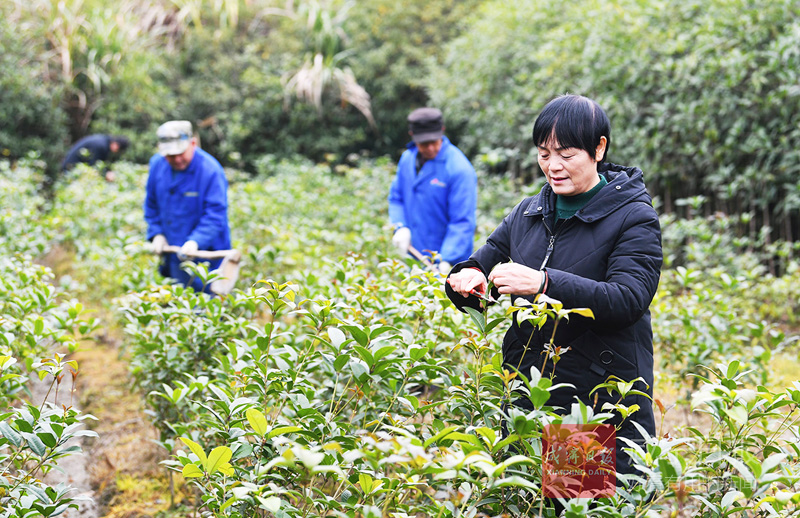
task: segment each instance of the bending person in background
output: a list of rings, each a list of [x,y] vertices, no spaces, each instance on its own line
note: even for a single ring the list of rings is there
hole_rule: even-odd
[[[228,183],[222,167],[216,159],[198,147],[189,121],[168,121],[157,129],[158,151],[150,160],[144,207],[144,216],[148,226],[147,239],[152,241],[152,248],[155,253],[163,254],[160,273],[196,290],[210,292],[210,286],[203,286],[200,279],[192,277],[179,266],[182,261],[192,257],[193,253],[199,250],[230,250],[230,236],[227,212],[227,193]],[[180,254],[163,253],[167,245],[181,246]],[[222,260],[209,261],[209,270],[217,268]]]
[[[123,136],[100,134],[95,134],[81,138],[69,149],[61,165],[62,173],[69,170],[79,163],[83,163],[93,166],[99,162],[103,162],[104,166],[100,172],[107,181],[114,181],[115,177],[114,172],[109,169],[109,163],[120,156],[129,146],[129,139]]]
[[[468,261],[455,265],[446,282],[447,295],[461,311],[465,306],[480,309],[480,300],[469,291],[486,292],[488,280],[494,283],[493,295],[509,294],[517,304],[520,298],[532,301],[539,292],[563,302],[565,308],[590,308],[596,317],[592,319],[574,314],[559,323],[553,344],[568,349],[555,366],[544,349],[554,329],[551,320],[540,330],[514,320],[504,338],[502,350],[505,369],[528,376],[532,368],[552,377],[555,384],[568,383],[575,387],[553,390],[548,404],[567,414],[576,397],[599,413],[606,402],[616,403],[618,398],[601,389],[590,396],[592,389],[613,375],[627,381],[643,378],[633,386],[652,397],[653,377],[653,354],[650,304],[658,286],[662,258],[660,225],[640,169],[605,162],[610,143],[610,125],[606,113],[595,101],[577,95],[564,95],[549,102],[534,123],[533,142],[538,150],[538,163],[548,182],[540,193],[519,203]],[[621,403],[640,406],[626,421],[617,413],[611,423],[618,426],[617,434],[642,443],[642,438],[631,421],[639,423],[651,436],[656,432],[651,399],[632,394]],[[622,442],[617,443],[617,472],[631,473],[630,458],[621,451]],[[529,400],[521,397],[511,403],[523,409],[533,408]]]
[[[436,261],[438,270],[446,274],[454,263],[467,259],[472,252],[476,222],[475,216],[477,200],[477,178],[473,167],[465,155],[444,136],[444,125],[441,111],[435,108],[418,108],[408,116],[409,132],[412,138],[398,164],[396,177],[392,184],[388,198],[389,204],[389,217],[394,229],[393,244],[403,254],[407,254],[411,246],[421,253],[439,252]]]

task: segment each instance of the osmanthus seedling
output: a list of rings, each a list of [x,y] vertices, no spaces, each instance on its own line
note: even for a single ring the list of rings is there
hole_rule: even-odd
[[[560,359],[562,354],[568,352],[570,348],[554,344],[555,335],[560,321],[564,319],[569,320],[571,313],[594,319],[593,311],[589,308],[574,308],[566,309],[561,301],[560,301],[541,293],[535,296],[533,303],[523,298],[518,298],[515,305],[510,307],[507,314],[516,313],[516,319],[521,327],[525,322],[529,323],[536,329],[542,329],[548,319],[552,319],[554,323],[552,332],[549,341],[544,345],[544,349],[555,365]],[[529,348],[533,333],[531,333],[517,367],[519,369]],[[544,374],[545,361],[543,362],[541,375]]]

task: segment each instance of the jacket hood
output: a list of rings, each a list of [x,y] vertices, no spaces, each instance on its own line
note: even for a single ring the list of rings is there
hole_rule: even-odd
[[[598,173],[604,176],[608,183],[590,200],[588,204],[576,213],[574,217],[586,222],[591,222],[605,217],[622,207],[635,201],[641,201],[652,205],[652,199],[646,190],[642,170],[636,167],[629,167],[605,162],[598,165]],[[531,198],[525,210],[525,214],[529,216],[542,215],[546,218],[555,217],[556,196],[550,185],[546,183],[540,192]]]

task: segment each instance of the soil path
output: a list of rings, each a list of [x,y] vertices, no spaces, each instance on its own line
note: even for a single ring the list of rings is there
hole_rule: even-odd
[[[74,388],[69,375],[65,376],[56,398],[54,389],[48,396],[49,382],[32,377],[29,385],[33,395],[32,401],[40,405],[47,395],[47,402],[74,407],[84,414],[92,414],[97,420],[86,419],[83,424],[98,433],[98,438],[84,437],[73,439],[70,445],[77,444],[84,451],[61,459],[57,466],[64,471],[52,470],[44,479],[50,485],[63,483],[75,489],[70,495],[91,498],[81,503],[79,509],[70,509],[58,518],[113,518],[135,516],[151,516],[169,507],[169,494],[141,494],[141,488],[150,486],[165,471],[157,465],[164,455],[152,441],[157,436],[144,413],[140,394],[130,389],[127,364],[119,355],[119,340],[106,335],[98,336],[98,341],[84,341],[79,351],[69,357],[78,362],[79,371]],[[119,480],[128,481],[128,488],[119,488]]]
[[[90,500],[79,501],[79,509],[69,509],[60,516],[67,518],[96,518],[100,516],[95,493],[92,488],[91,477],[89,469],[90,457],[86,453],[88,448],[84,437],[70,439],[67,443],[68,446],[78,445],[84,450],[83,454],[77,453],[64,457],[58,461],[58,469],[51,470],[44,478],[45,482],[50,485],[61,483],[74,488],[70,496],[90,498]],[[32,377],[29,384],[33,396],[31,400],[40,406],[47,396],[47,401],[60,407],[62,405],[80,410],[76,393],[69,390],[66,386],[60,387],[58,393],[54,389],[48,396],[48,391],[53,380],[40,381],[37,377]]]
[[[131,388],[127,361],[121,356],[122,330],[115,316],[102,300],[89,302],[89,309],[100,322],[102,331],[92,339],[82,342],[78,351],[69,357],[78,362],[79,370],[75,387],[69,376],[65,376],[56,401],[54,392],[47,397],[51,403],[70,405],[84,413],[93,415],[97,420],[85,420],[84,425],[98,433],[98,438],[77,438],[72,444],[80,445],[83,451],[62,459],[58,465],[62,471],[52,470],[45,479],[48,484],[64,483],[74,488],[71,496],[84,496],[93,499],[63,514],[58,518],[128,518],[134,516],[153,516],[169,508],[170,496],[165,477],[166,471],[158,464],[166,455],[153,441],[157,436],[145,413],[141,395]],[[56,245],[40,262],[51,269],[57,278],[72,273],[73,253]],[[41,405],[49,388],[49,383],[32,378],[29,385],[33,395],[32,401]]]

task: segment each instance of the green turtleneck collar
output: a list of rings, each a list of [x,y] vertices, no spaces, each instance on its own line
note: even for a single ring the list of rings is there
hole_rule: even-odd
[[[556,204],[556,213],[557,219],[567,219],[575,215],[581,209],[608,183],[606,179],[603,175],[598,175],[600,180],[598,184],[588,191],[574,196],[569,196],[557,195]]]

